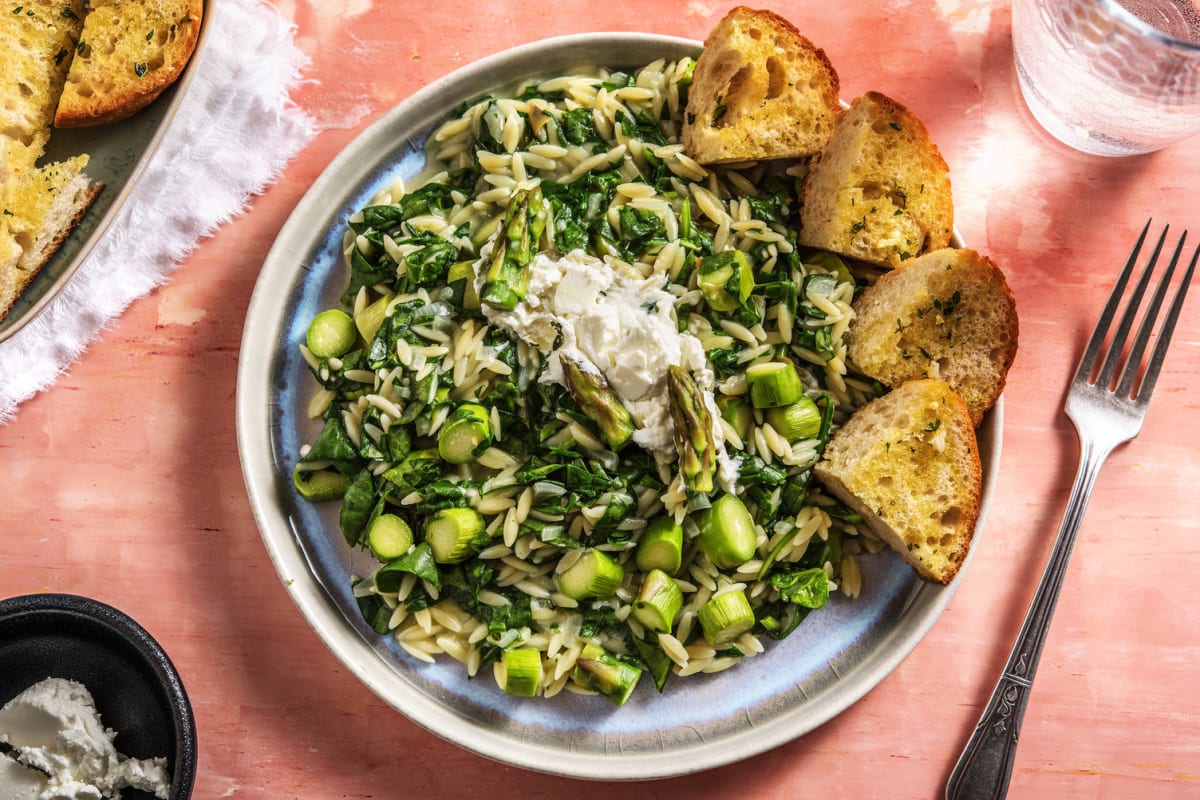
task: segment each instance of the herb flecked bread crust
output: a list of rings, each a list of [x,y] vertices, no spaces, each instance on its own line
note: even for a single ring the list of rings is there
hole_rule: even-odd
[[[878,277],[874,284],[862,290],[852,303],[855,316],[847,330],[847,354],[856,369],[888,386],[897,386],[905,381],[925,377],[941,377],[963,397],[976,427],[1002,393],[1018,347],[1019,327],[1015,299],[1002,271],[991,259],[971,249],[946,248],[924,255]]]
[[[828,491],[863,516],[871,531],[909,562],[923,579],[946,585],[954,578],[968,553],[979,514],[982,492],[982,471],[975,431],[964,401],[943,380],[927,379],[907,382],[858,409],[834,435],[814,473]]]
[[[109,124],[126,118],[145,107],[177,80],[194,52],[199,36],[203,11],[203,0],[92,0],[54,120],[55,127],[65,128]]]
[[[948,246],[955,222],[948,166],[917,116],[895,100],[877,92],[869,92],[851,102],[850,109],[839,117],[832,135],[820,153],[813,158],[803,186],[799,243],[892,269],[911,258]]]
[[[772,12],[739,6],[730,11],[711,31],[695,66],[681,137],[686,152],[701,164],[757,160],[807,157],[819,151],[832,133],[834,121],[840,112],[838,77],[826,54],[803,36],[790,22]]]

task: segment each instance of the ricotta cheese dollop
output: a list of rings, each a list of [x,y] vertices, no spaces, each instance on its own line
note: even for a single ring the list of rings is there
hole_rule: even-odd
[[[169,795],[171,783],[165,758],[135,759],[122,756],[114,746],[115,732],[104,726],[89,690],[80,683],[60,678],[47,678],[23,691],[0,709],[0,740],[13,748],[15,757],[0,753],[0,800],[66,800],[70,798],[93,800],[118,797],[122,788],[141,789],[165,800]]]
[[[637,426],[632,441],[660,457],[674,459],[675,451],[666,376],[669,366],[680,366],[692,372],[714,419],[713,434],[718,446],[719,478],[729,484],[736,472],[736,460],[727,455],[712,391],[715,379],[698,338],[678,329],[674,295],[662,288],[665,280],[660,274],[644,277],[620,270],[578,249],[558,258],[540,252],[528,267],[529,281],[525,298],[510,312],[483,307],[488,322],[531,344],[546,356],[547,368],[541,380],[566,384],[558,354],[562,352],[596,367],[628,408]]]

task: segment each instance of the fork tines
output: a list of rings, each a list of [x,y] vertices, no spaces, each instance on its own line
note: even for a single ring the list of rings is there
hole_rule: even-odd
[[[1096,367],[1111,324],[1120,306],[1151,224],[1148,220],[1115,284],[1081,360],[1075,379],[1115,392],[1120,396],[1143,402],[1148,401],[1156,380],[1200,254],[1200,246],[1194,251],[1167,313],[1155,331],[1160,309],[1173,277],[1187,238],[1187,230],[1180,236],[1165,272],[1162,276],[1141,319],[1133,342],[1126,353],[1126,341],[1136,319],[1146,291],[1167,237],[1170,225],[1164,227],[1125,307],[1097,374]],[[1143,355],[1153,335],[1155,343],[1148,363],[1142,368]]]

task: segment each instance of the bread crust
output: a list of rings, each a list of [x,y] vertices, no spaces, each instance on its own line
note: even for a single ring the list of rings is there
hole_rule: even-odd
[[[808,157],[819,150],[832,132],[834,120],[840,112],[838,75],[828,57],[790,22],[772,11],[736,6],[710,32],[694,70],[681,137],[686,153],[703,164],[756,160]]]
[[[839,117],[829,141],[811,163],[802,187],[799,242],[891,269],[922,254],[948,246],[953,232],[954,210],[948,166],[919,118],[900,102],[872,90],[852,101],[849,111]]]
[[[974,427],[964,402],[943,380],[927,379],[909,382],[861,407],[836,431],[814,473],[829,492],[863,516],[871,531],[909,563],[923,579],[945,585],[955,577],[969,552],[980,510],[982,491],[982,469]]]
[[[85,20],[80,39],[80,50],[75,56],[54,117],[54,125],[61,128],[82,127],[110,124],[128,118],[150,104],[178,79],[194,52],[199,36],[203,13],[203,0],[127,0],[123,3],[95,3]],[[135,22],[130,10],[140,15]]]

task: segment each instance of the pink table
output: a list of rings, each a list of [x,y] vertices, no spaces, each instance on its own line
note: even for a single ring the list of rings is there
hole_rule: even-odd
[[[289,0],[278,6],[298,27],[298,43],[314,60],[296,101],[314,116],[322,132],[275,186],[199,248],[169,284],[132,306],[55,386],[24,405],[0,434],[4,521],[0,545],[0,596],[56,590],[93,596],[131,613],[160,640],[181,672],[194,703],[201,745],[197,798],[461,797],[608,798],[615,789],[498,766],[427,733],[378,700],[336,661],[288,600],[259,538],[239,470],[234,423],[234,388],[242,321],[261,261],[295,202],[335,154],[371,121],[426,82],[484,55],[541,37],[583,31],[642,30],[701,39],[728,7],[706,2],[465,2],[413,3]],[[966,241],[1004,266],[1020,306],[1022,345],[1008,383],[1003,454],[994,501],[965,580],[937,626],[893,674],[855,706],[813,733],[744,763],[671,781],[620,786],[623,796],[918,798],[936,797],[1003,664],[1056,531],[1076,463],[1075,437],[1059,409],[1071,368],[1119,266],[1146,218],[1200,228],[1200,139],[1148,157],[1111,161],[1075,154],[1035,129],[1018,96],[1012,64],[1007,3],[917,0],[884,12],[877,2],[781,2],[773,6],[827,51],[840,73],[845,98],[873,88],[900,99],[923,118],[952,168],[959,228]],[[1010,797],[1028,798],[1200,797],[1200,692],[1194,676],[1200,649],[1200,611],[1191,593],[1200,570],[1200,399],[1200,295],[1185,311],[1143,435],[1108,461],[1084,523],[1026,718]]]

